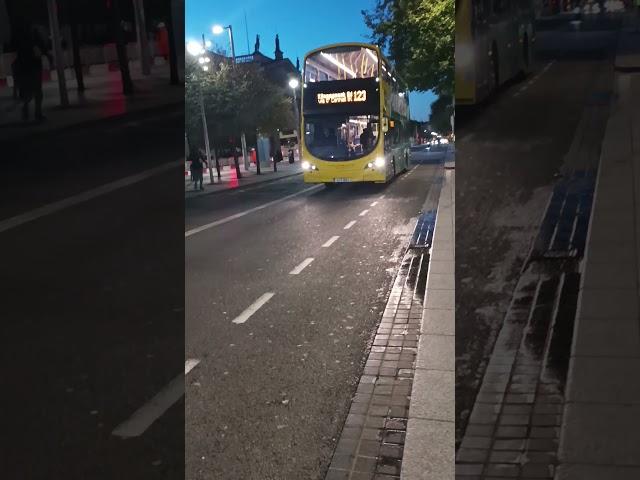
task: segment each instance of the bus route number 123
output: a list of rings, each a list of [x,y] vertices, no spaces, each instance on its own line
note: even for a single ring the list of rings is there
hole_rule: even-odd
[[[366,90],[358,90],[354,91],[347,91],[331,93],[317,93],[317,103],[320,104],[352,103],[357,102],[366,102]]]

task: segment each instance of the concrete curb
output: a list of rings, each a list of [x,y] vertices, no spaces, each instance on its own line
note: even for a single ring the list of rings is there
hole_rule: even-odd
[[[401,479],[406,480],[425,480],[435,478],[442,480],[454,480],[455,462],[455,287],[454,279],[455,257],[454,239],[455,235],[455,170],[446,168],[439,200],[428,272],[420,334],[403,459]]]
[[[194,192],[185,189],[185,201],[193,200],[201,197],[215,194],[226,193],[236,191],[240,189],[244,189],[251,188],[258,185],[262,185],[274,182],[283,179],[291,177],[298,175],[302,175],[303,171],[297,172],[280,176],[276,178],[267,179],[249,183],[245,185],[240,184],[237,188],[231,189],[221,189],[209,191],[204,190],[204,193],[199,193],[196,195],[187,195]]]

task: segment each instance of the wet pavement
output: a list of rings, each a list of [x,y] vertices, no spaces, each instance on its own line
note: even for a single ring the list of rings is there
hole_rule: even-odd
[[[499,95],[484,105],[458,118],[457,166],[459,182],[456,217],[456,441],[459,448],[469,424],[475,427],[465,435],[488,433],[486,428],[475,430],[476,425],[470,419],[483,393],[491,394],[500,392],[483,391],[487,374],[506,373],[504,388],[522,383],[511,378],[512,368],[522,375],[530,368],[548,368],[542,363],[533,365],[518,351],[507,371],[502,363],[494,364],[493,348],[503,339],[498,335],[508,322],[515,295],[532,282],[539,284],[556,279],[556,304],[564,287],[574,283],[575,263],[582,255],[596,167],[607,116],[613,78],[612,62],[616,38],[615,31],[595,30],[581,33],[557,31],[539,32],[537,64],[533,74],[523,82],[507,85]],[[528,341],[533,345],[551,343],[540,348],[555,359],[570,337],[570,325],[556,315],[536,318],[532,322],[519,318],[519,328],[532,328]],[[553,381],[562,389],[563,366],[558,368]],[[522,387],[537,392],[540,384],[533,381]],[[469,478],[488,473],[469,467]],[[498,416],[502,410],[495,411],[490,406],[480,409]],[[531,402],[528,409],[512,409],[533,412],[536,402]],[[518,333],[514,336],[515,345],[519,345]],[[529,310],[542,310],[530,305]],[[523,426],[503,424],[508,427]]]
[[[565,123],[554,128],[574,128],[565,134],[572,142],[556,141],[555,150],[539,157],[537,167],[546,173],[546,182],[539,175],[537,186],[525,177],[532,166],[528,156],[510,176],[512,187],[519,188],[521,197],[534,186],[547,197],[546,203],[538,202],[536,209],[528,208],[530,248],[526,248],[526,237],[521,241],[517,256],[496,258],[510,274],[505,280],[502,292],[492,298],[494,303],[509,301],[503,314],[498,310],[492,310],[496,340],[489,336],[482,355],[477,353],[476,381],[464,384],[457,394],[463,409],[457,420],[459,446],[456,458],[456,478],[462,480],[502,478],[553,478],[558,464],[558,446],[580,282],[580,263],[584,255],[601,143],[609,111],[612,81],[612,39],[601,31],[584,37],[585,43],[571,51],[571,41],[558,50],[559,56],[546,73],[549,78],[570,64],[590,71],[590,84],[582,89],[573,81],[574,89],[566,94],[573,96],[563,112],[561,100],[553,109]],[[470,273],[461,282],[462,298],[469,299]],[[468,328],[456,330],[461,344],[469,333]],[[459,381],[469,378],[468,373],[459,370]],[[541,86],[527,95],[542,94]],[[464,150],[464,141],[459,141],[458,153]],[[460,363],[465,364],[472,357],[468,354]],[[577,123],[572,115],[579,112]],[[553,50],[546,50],[545,54],[550,56]]]
[[[186,357],[200,362],[186,377],[186,430],[187,479],[324,479],[343,429],[353,435],[338,448],[352,448],[369,427],[376,431],[371,441],[385,440],[376,454],[364,455],[367,467],[397,473],[411,380],[408,373],[417,344],[408,324],[420,321],[407,305],[407,296],[420,295],[419,282],[406,284],[406,293],[389,296],[401,264],[411,278],[420,279],[421,255],[401,263],[426,199],[442,172],[442,165],[420,165],[387,185],[346,185],[336,189],[305,185],[298,176],[238,192],[194,199],[187,204],[186,230],[205,224],[214,225],[186,238]],[[361,412],[373,410],[369,419],[348,413],[354,399]],[[359,382],[362,376],[385,378],[377,385]],[[357,391],[360,384],[364,390],[379,387],[379,393]],[[402,337],[394,338],[393,319],[397,319],[395,329]]]
[[[429,261],[429,250],[432,245],[436,208],[424,212],[419,216],[411,239],[390,292],[388,301],[371,348],[345,423],[330,464],[325,480],[354,479],[399,479],[402,467],[402,461],[411,397]]]

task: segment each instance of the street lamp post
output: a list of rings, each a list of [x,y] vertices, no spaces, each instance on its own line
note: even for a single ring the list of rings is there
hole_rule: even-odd
[[[234,43],[232,26],[230,24],[226,26],[216,25],[212,27],[213,34],[218,35],[222,33],[226,29],[229,33],[229,40],[231,49],[231,53],[232,63],[235,64],[236,62],[235,49]],[[247,150],[246,145],[246,137],[244,132],[241,132],[241,143],[243,159],[245,170],[249,170],[249,162]],[[236,150],[236,146],[234,144],[234,160],[236,168],[237,176],[239,179],[241,176],[239,166],[237,160]]]
[[[214,183],[211,165],[211,154],[209,141],[208,130],[204,105],[204,101],[202,89],[202,85],[198,82],[199,94],[199,100],[204,137],[207,162],[209,168],[210,178],[210,182]],[[210,59],[206,55],[204,35],[202,45],[194,41],[187,43],[187,49],[190,54],[198,59],[198,62],[204,72],[208,71],[209,69],[208,63],[210,63]],[[218,170],[218,176],[220,179],[220,174]]]
[[[296,91],[299,85],[299,82],[297,78],[292,78],[289,82],[289,86],[293,89],[294,105],[295,116],[296,122],[296,126],[295,130],[296,134],[296,147],[298,151],[298,156],[300,159],[300,122],[299,111],[297,101],[297,96]]]
[[[229,34],[229,39],[231,48],[231,52],[232,62],[235,63],[235,52],[233,36],[232,27],[233,26],[229,25],[224,27],[219,25],[216,25],[212,27],[212,32],[216,35],[218,35],[222,33],[225,29],[228,30]]]

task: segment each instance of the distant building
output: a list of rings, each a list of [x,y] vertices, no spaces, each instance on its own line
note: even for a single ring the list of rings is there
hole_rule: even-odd
[[[288,83],[291,77],[299,78],[300,74],[299,69],[299,62],[296,62],[298,69],[288,58],[284,58],[284,55],[280,48],[279,36],[276,33],[275,42],[274,58],[268,57],[260,51],[260,38],[257,34],[253,53],[246,55],[241,55],[236,57],[236,62],[240,64],[243,63],[256,63],[263,67],[266,75],[274,84],[288,88]]]

